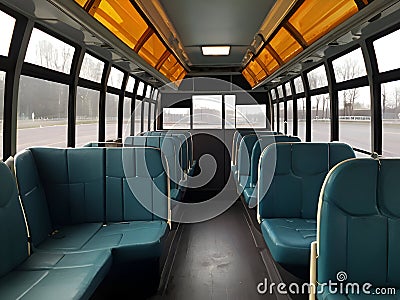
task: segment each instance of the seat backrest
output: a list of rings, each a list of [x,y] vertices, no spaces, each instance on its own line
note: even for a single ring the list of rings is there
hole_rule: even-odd
[[[106,149],[106,185],[107,189],[106,200],[106,220],[110,222],[133,221],[144,221],[160,219],[168,219],[170,207],[169,200],[169,190],[168,171],[164,167],[163,161],[164,157],[160,150],[161,149],[137,147],[129,147],[125,148],[110,148]]]
[[[302,141],[297,137],[288,136],[282,135],[278,135],[272,136],[263,136],[255,143],[251,152],[251,156],[250,179],[250,183],[253,187],[257,184],[258,176],[258,169],[259,159],[261,154],[263,150],[271,144],[274,143],[290,142],[293,143]]]
[[[399,239],[400,229],[400,203],[399,199],[400,189],[400,159],[388,159],[376,160],[363,158],[350,160],[342,163],[335,167],[326,178],[321,194],[319,206],[317,239],[318,243],[318,273],[317,278],[319,282],[337,281],[336,274],[342,271],[347,273],[347,282],[356,283],[369,283],[376,287],[400,287],[400,261],[399,257],[400,243]]]
[[[263,130],[245,129],[240,129],[236,131],[235,132],[233,137],[232,148],[232,164],[237,166],[238,162],[238,156],[239,148],[243,138],[247,136],[248,135],[262,135],[260,134],[269,135],[276,135],[281,133],[279,133],[267,130]]]
[[[28,257],[28,239],[26,227],[22,211],[18,197],[18,192],[15,178],[6,164],[0,161],[0,242],[0,278],[14,269]]]
[[[179,156],[178,151],[179,143],[176,138],[172,137],[161,136],[157,137],[153,136],[131,136],[126,138],[124,145],[130,147],[134,146],[139,147],[151,147],[160,149],[168,163],[171,189],[177,188],[179,182],[183,177],[183,173],[179,171]]]
[[[180,165],[182,168],[182,170],[187,171],[190,165],[189,158],[189,149],[187,140],[185,134],[167,131],[153,131],[145,133],[145,136],[154,136],[163,137],[167,136],[168,137],[172,137],[176,138],[179,142],[179,159]]]
[[[104,148],[80,148],[68,149],[33,147],[16,156],[16,172],[22,201],[30,224],[40,223],[44,222],[37,217],[38,211],[45,216],[49,213],[54,229],[66,225],[90,222],[103,222],[105,214],[104,206],[105,200],[105,187],[104,183],[105,171],[105,157]],[[49,229],[49,223],[45,217],[45,228]],[[31,178],[26,178],[26,172],[31,172]],[[45,233],[41,230],[40,237]],[[45,207],[47,203],[48,209],[47,213]]]
[[[40,177],[38,171],[34,157],[30,150],[24,150],[15,156],[15,168],[18,184],[19,192],[24,209],[33,245],[36,246],[46,239],[50,233],[54,230],[50,216],[46,194]]]
[[[249,183],[248,178],[250,176],[251,160],[251,154],[255,143],[261,138],[265,136],[276,136],[271,132],[262,132],[257,134],[251,134],[244,136],[240,142],[239,146],[238,155],[237,167],[238,173],[238,179],[242,186],[248,186]],[[244,179],[247,182],[243,182]]]
[[[260,219],[269,218],[293,218],[316,219],[318,200],[322,184],[329,170],[341,161],[355,157],[355,153],[349,145],[341,143],[279,143],[268,146],[261,155],[259,164],[258,191],[259,215]]]

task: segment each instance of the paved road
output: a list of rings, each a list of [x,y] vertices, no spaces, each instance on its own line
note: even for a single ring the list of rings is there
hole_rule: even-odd
[[[40,128],[27,128],[18,130],[18,145],[17,150],[20,151],[30,146],[41,146],[62,147],[66,147],[67,125],[56,125],[54,126],[44,126]],[[370,128],[368,123],[356,122],[340,122],[341,141],[346,142],[357,148],[366,150],[370,150]],[[384,124],[384,155],[392,157],[395,156],[400,156],[400,125]],[[81,146],[89,142],[97,140],[97,124],[85,124],[77,126],[77,146]],[[317,121],[312,123],[313,133],[313,141],[329,141],[330,137],[330,124],[321,121]],[[116,124],[107,124],[106,131],[108,139],[116,136]],[[299,136],[304,140],[305,136],[303,123],[299,123]]]

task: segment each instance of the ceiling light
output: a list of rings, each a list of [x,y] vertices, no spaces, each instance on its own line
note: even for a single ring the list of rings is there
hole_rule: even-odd
[[[208,56],[220,56],[225,55],[225,56],[230,54],[230,46],[201,46],[203,55]]]

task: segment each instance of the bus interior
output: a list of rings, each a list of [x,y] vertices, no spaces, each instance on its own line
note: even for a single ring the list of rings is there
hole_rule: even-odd
[[[400,292],[400,243],[400,186],[400,0],[0,0],[0,294],[0,299],[235,299],[398,299]]]

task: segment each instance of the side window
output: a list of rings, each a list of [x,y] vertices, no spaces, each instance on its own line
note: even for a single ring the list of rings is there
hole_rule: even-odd
[[[329,94],[322,94],[324,95],[311,96],[311,106],[312,128],[312,141],[317,142],[330,142],[330,99]]]
[[[142,122],[141,118],[142,114],[142,101],[138,100],[135,100],[135,113],[134,111],[135,118],[134,123],[135,121],[135,128],[134,126],[135,131],[134,132],[136,136],[142,132],[141,127]]]
[[[0,9],[0,17],[1,33],[0,54],[2,56],[8,56],[11,42],[15,25],[15,19],[7,14],[3,12]]]
[[[98,140],[99,114],[99,106],[100,92],[98,91],[85,88],[79,86],[77,90],[76,113],[76,146],[80,147],[90,142]]]
[[[121,71],[113,67],[112,66],[111,71],[108,80],[107,85],[114,88],[121,89],[122,83],[124,77],[124,73]]]
[[[118,96],[113,94],[107,93],[106,102],[106,127],[105,134],[106,140],[115,140],[117,136],[118,113],[118,108],[119,98]]]
[[[44,32],[36,28],[34,28],[31,35],[26,54],[25,58],[25,62],[33,64],[56,71],[61,72],[68,74],[70,73],[73,57],[75,49],[71,46]]]
[[[327,86],[328,86],[328,84],[326,72],[324,65],[322,65],[309,72],[307,75],[310,87],[311,90],[321,88]]]
[[[81,78],[99,83],[101,82],[103,70],[104,70],[104,62],[98,59],[87,53],[85,53],[84,59],[81,68],[79,76]]]
[[[298,134],[299,138],[303,141],[306,141],[306,99],[304,98],[301,98],[297,99],[297,105],[298,125]]]
[[[68,90],[68,86],[58,83],[43,80],[26,76],[21,76],[19,90],[17,114],[17,152],[31,146],[45,146],[66,147],[67,141],[67,132]]]
[[[134,117],[131,118],[131,107],[132,99],[127,97],[126,96],[124,100],[123,113],[123,142],[127,136],[130,136],[131,128],[131,122],[134,122]]]
[[[339,101],[339,140],[348,143],[354,147],[363,150],[370,151],[371,147],[371,119],[370,96],[370,87],[363,87],[359,88],[356,88],[338,91]]]
[[[336,82],[341,82],[361,77],[367,75],[365,64],[362,52],[360,48],[359,48],[343,56],[338,58],[332,62],[334,70]]]

